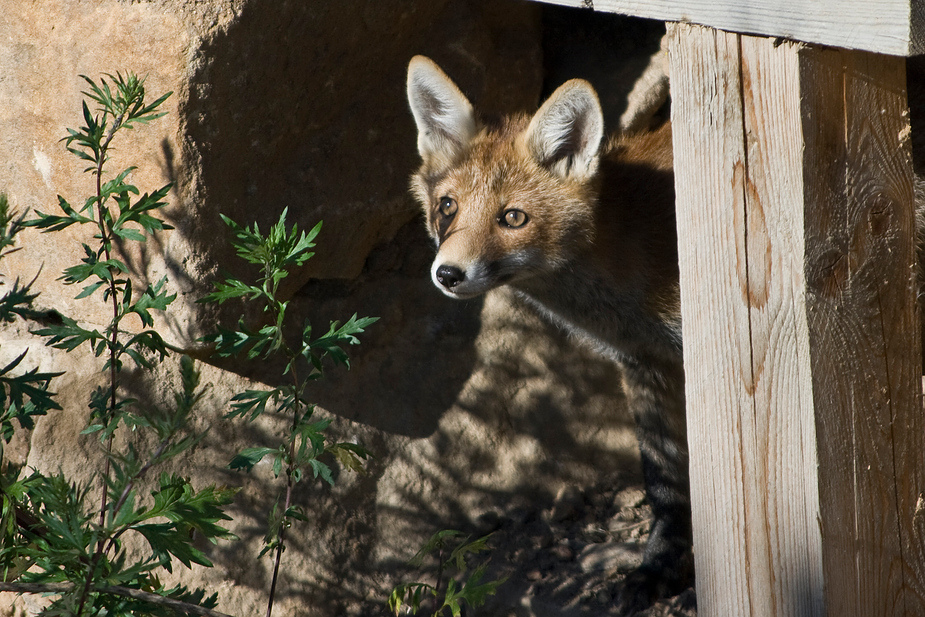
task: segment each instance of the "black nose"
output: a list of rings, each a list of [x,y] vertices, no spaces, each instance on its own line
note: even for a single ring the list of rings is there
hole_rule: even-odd
[[[456,286],[464,280],[465,276],[464,272],[458,268],[453,266],[441,265],[436,272],[436,278],[445,288],[452,288]]]

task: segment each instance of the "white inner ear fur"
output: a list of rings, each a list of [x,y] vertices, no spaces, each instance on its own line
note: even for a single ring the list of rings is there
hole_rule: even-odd
[[[597,96],[592,86],[586,80],[569,80],[557,89],[534,115],[525,134],[527,147],[538,163],[562,178],[588,179],[596,172],[600,145],[603,135],[603,116]]]
[[[459,89],[434,62],[424,56],[415,56],[409,63],[407,87],[408,100],[418,129],[418,149],[421,156],[425,161],[434,158],[442,159],[448,164],[456,154],[472,140],[478,130],[472,106]]]

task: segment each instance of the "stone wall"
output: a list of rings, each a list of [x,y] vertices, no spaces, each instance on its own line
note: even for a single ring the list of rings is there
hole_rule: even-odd
[[[0,188],[17,208],[54,212],[58,194],[78,203],[92,191],[92,180],[59,141],[80,119],[82,74],[94,77],[121,70],[145,75],[151,95],[172,91],[167,117],[121,136],[110,170],[137,163],[131,179],[145,192],[174,181],[167,215],[175,229],[124,255],[139,280],[155,281],[165,274],[180,295],[173,311],[159,321],[165,338],[200,358],[207,393],[197,425],[208,433],[201,447],[174,466],[200,484],[244,486],[232,509],[238,542],[204,547],[217,567],[174,573],[187,585],[205,585],[221,594],[220,611],[249,616],[263,610],[272,562],[258,559],[266,516],[280,488],[267,467],[246,476],[226,469],[236,449],[257,443],[275,444],[283,426],[268,419],[250,427],[221,418],[233,393],[280,380],[279,367],[212,362],[195,340],[221,319],[236,318],[235,308],[217,313],[198,304],[221,269],[240,272],[218,213],[266,228],[288,207],[289,219],[305,229],[324,219],[315,258],[285,281],[297,321],[309,318],[320,328],[354,313],[381,317],[352,352],[353,370],[333,372],[309,392],[342,438],[359,440],[376,455],[365,475],[340,474],[335,488],[308,485],[298,498],[312,520],[296,528],[286,558],[277,615],[381,614],[389,590],[423,540],[437,529],[491,530],[505,516],[546,508],[563,486],[592,486],[609,478],[638,482],[637,456],[615,369],[576,347],[502,292],[459,304],[435,291],[427,275],[432,251],[407,189],[409,172],[417,165],[416,136],[404,93],[406,61],[419,52],[436,59],[478,106],[496,111],[535,108],[544,89],[544,66],[553,75],[540,5],[512,0],[389,0],[318,2],[299,0],[154,0],[150,2],[5,0],[0,21]],[[65,409],[42,419],[31,433],[20,432],[5,452],[6,460],[86,478],[87,461],[101,458],[96,440],[76,437],[85,420],[88,392],[99,380],[100,363],[87,353],[56,353],[28,332],[30,323],[0,329],[0,363],[28,349],[27,364],[67,373],[52,385]],[[37,276],[38,305],[96,326],[106,322],[104,307],[73,299],[77,291],[57,281],[63,268],[80,261],[82,231],[73,228],[51,236],[23,233],[20,250],[0,263],[0,281]],[[653,50],[645,32],[616,45],[629,59],[613,88],[620,102]],[[147,374],[134,375],[129,390],[142,401],[164,400],[178,370],[170,362]]]

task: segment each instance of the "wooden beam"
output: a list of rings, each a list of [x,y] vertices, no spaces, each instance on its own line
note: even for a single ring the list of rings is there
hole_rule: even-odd
[[[806,185],[806,241],[807,303],[813,353],[816,399],[829,403],[831,411],[817,412],[817,438],[821,469],[830,476],[819,484],[823,534],[827,538],[826,569],[844,591],[829,598],[833,615],[925,615],[924,538],[915,527],[916,505],[925,486],[925,433],[920,396],[922,367],[916,352],[919,338],[914,275],[915,238],[905,93],[905,64],[901,60],[867,53],[809,50],[801,55],[801,83],[804,100],[803,132],[807,150],[820,155],[806,158],[804,174],[814,181]],[[854,613],[840,610],[858,606]]]
[[[555,4],[586,8],[666,21],[694,23],[731,31],[778,37],[818,44],[904,56],[925,53],[925,31],[925,4],[919,0],[543,0]]]
[[[820,49],[677,23],[669,28],[679,242],[698,595],[700,615],[874,617],[925,614],[925,453],[914,259],[914,220],[903,59],[864,52]]]

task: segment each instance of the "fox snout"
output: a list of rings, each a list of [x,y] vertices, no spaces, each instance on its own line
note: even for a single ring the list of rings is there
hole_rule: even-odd
[[[483,276],[478,275],[481,269],[475,265],[471,265],[466,269],[450,263],[444,263],[439,258],[434,262],[431,273],[434,285],[447,296],[457,299],[468,299],[484,293],[495,286]]]
[[[437,288],[448,296],[457,299],[469,299],[485,293],[495,288],[531,277],[541,269],[542,257],[537,251],[524,250],[494,258],[479,257],[469,260],[458,261],[447,255],[438,254],[431,269],[432,281]]]
[[[434,275],[435,282],[447,289],[451,290],[456,287],[465,280],[465,273],[457,267],[448,265],[441,265],[436,268]]]

